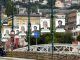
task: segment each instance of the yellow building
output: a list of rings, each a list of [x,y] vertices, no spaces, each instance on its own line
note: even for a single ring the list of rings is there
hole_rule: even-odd
[[[28,17],[24,16],[17,16],[15,17],[14,18],[14,27],[18,27],[19,27],[19,31],[20,30],[22,25],[23,26],[25,27],[25,30],[27,30],[28,22]],[[30,17],[31,26],[32,25],[39,25],[40,23],[40,17],[39,16],[37,17]],[[18,29],[18,28],[17,28],[17,29]]]

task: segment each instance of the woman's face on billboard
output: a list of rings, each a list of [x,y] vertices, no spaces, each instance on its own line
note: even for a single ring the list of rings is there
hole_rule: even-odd
[[[47,22],[48,21],[43,21],[43,27],[46,28],[48,27]]]

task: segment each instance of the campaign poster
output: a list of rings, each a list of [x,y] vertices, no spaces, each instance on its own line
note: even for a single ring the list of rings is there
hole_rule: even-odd
[[[19,29],[14,29],[15,33],[15,35],[18,35],[19,33]]]
[[[5,27],[4,29],[3,27],[2,38],[10,38],[10,36],[11,28]]]
[[[25,31],[26,33],[27,29],[27,25],[20,25],[19,27],[19,31]]]
[[[64,28],[65,26],[65,19],[56,19],[55,21],[55,25],[56,29],[60,28]]]
[[[76,24],[76,25],[80,25],[80,12],[77,12]]]
[[[40,19],[40,22],[41,32],[50,32],[50,19],[42,18],[44,19]]]
[[[31,25],[31,30],[32,32],[39,31],[39,25]]]
[[[3,21],[2,19],[2,23],[5,27],[5,25],[8,25],[8,19],[4,19]]]

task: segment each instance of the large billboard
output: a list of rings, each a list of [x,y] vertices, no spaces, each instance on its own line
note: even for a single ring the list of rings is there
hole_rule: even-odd
[[[27,29],[27,25],[20,25],[19,28],[19,36],[25,36],[26,34]]]
[[[50,19],[42,18],[44,19],[40,19],[40,22],[41,32],[50,32]]]
[[[26,33],[27,29],[27,25],[20,25],[19,27],[19,31],[25,31]]]

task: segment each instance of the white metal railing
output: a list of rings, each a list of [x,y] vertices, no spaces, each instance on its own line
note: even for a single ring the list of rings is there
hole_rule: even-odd
[[[76,53],[79,54],[79,50],[78,45],[68,44],[60,44],[56,43],[55,45],[54,43],[54,51],[53,49],[54,53],[59,53],[72,54]],[[52,45],[50,44],[44,44],[42,45],[34,45],[30,46],[30,51],[38,52],[51,53],[52,51]],[[26,46],[24,50],[24,48],[21,48],[25,51],[27,51],[28,48]],[[20,48],[16,50],[16,49],[13,51],[19,51],[22,49]],[[20,49],[20,50],[19,50],[19,49]]]

